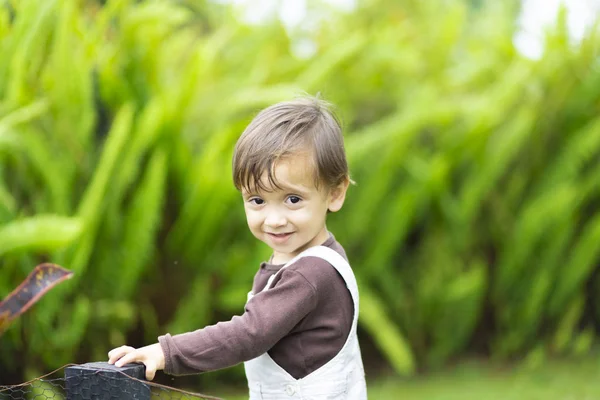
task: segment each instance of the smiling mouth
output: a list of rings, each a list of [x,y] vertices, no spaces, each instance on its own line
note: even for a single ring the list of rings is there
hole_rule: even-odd
[[[278,234],[267,232],[267,235],[270,237],[273,242],[280,243],[286,242],[293,232],[283,233],[278,233]]]
[[[267,232],[268,235],[279,238],[283,238],[288,236],[292,234],[292,232],[284,233],[273,233]]]

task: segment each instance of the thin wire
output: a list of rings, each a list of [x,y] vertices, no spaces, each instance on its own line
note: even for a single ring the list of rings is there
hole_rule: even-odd
[[[23,383],[19,384],[4,386],[0,386],[0,388],[4,388],[0,390],[0,392],[11,390],[15,388],[29,385],[35,382],[53,374],[67,367],[72,366],[76,366],[79,364],[66,364],[62,366],[51,372]]]
[[[149,381],[141,380],[137,378],[129,376],[122,371],[115,371],[126,376],[127,378],[132,379],[141,383],[150,385],[151,386],[163,389],[171,390],[196,397],[200,397],[207,400],[223,400],[222,398],[205,395],[204,394],[191,392],[176,388],[174,388],[164,385],[156,383]]]
[[[141,380],[137,378],[130,376],[126,374],[123,371],[113,370],[119,373],[130,379],[134,380],[147,385],[176,392],[190,396],[197,397],[207,400],[224,400],[221,398],[207,395],[199,393],[196,393],[180,389],[167,386],[149,381]],[[67,367],[74,366],[79,366],[79,364],[66,364],[62,366],[51,372],[23,383],[19,384],[4,386],[0,386],[0,393],[20,387],[26,386],[38,381],[42,380],[47,377],[54,374],[59,371]],[[99,370],[95,372],[99,372],[103,369],[99,369]]]

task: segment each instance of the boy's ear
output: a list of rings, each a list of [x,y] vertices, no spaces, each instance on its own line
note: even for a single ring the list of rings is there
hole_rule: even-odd
[[[330,190],[329,195],[329,203],[328,210],[332,212],[336,212],[340,210],[344,203],[346,194],[350,181],[347,177],[340,184]]]

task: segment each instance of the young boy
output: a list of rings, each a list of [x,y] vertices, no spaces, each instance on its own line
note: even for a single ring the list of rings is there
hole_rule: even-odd
[[[243,315],[195,331],[173,336],[167,334],[159,338],[159,343],[137,349],[125,345],[109,352],[109,362],[119,367],[132,362],[144,362],[147,378],[152,380],[156,370],[164,369],[167,374],[178,375],[216,370],[244,362],[251,399],[342,399],[361,400],[367,398],[363,366],[356,331],[358,316],[358,291],[355,279],[343,249],[326,227],[326,213],[341,210],[350,181],[340,125],[323,101],[313,98],[303,98],[276,104],[258,114],[239,138],[233,155],[233,177],[236,188],[242,193],[248,225],[252,234],[273,250],[270,260],[261,264],[257,273]]]

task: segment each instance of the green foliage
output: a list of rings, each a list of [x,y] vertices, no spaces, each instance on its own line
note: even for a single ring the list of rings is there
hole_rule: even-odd
[[[427,378],[409,379],[400,379],[395,376],[388,376],[369,382],[369,398],[375,398],[379,400],[397,400],[400,395],[404,398],[415,400],[558,400],[571,398],[578,399],[592,399],[600,396],[600,388],[597,383],[596,378],[600,370],[597,357],[599,355],[595,352],[584,357],[556,360],[551,360],[535,368],[513,365],[499,364],[470,360],[466,360],[443,370],[427,374]],[[247,400],[247,391],[242,388],[236,391],[224,386],[217,393],[228,399],[235,400]]]
[[[34,252],[41,251],[53,251],[66,245],[71,243],[78,236],[81,229],[81,223],[75,218],[49,216],[39,215],[32,217],[13,221],[4,225],[0,229],[0,256],[17,250]]]
[[[356,12],[335,16],[310,32],[288,34],[278,23],[247,27],[234,19],[230,10],[211,2],[109,0],[103,3],[68,0],[23,0],[0,6],[0,287],[5,294],[42,258],[75,270],[75,278],[57,288],[6,333],[0,345],[0,369],[10,370],[17,355],[27,371],[104,358],[107,350],[126,341],[139,346],[165,332],[177,333],[194,329],[240,312],[256,266],[270,254],[248,233],[239,196],[230,179],[232,148],[238,136],[258,109],[303,92],[320,93],[337,106],[346,130],[346,145],[354,181],[343,210],[331,216],[328,226],[346,248],[363,289],[361,326],[398,374],[411,374],[418,366],[434,367],[471,350],[506,358],[534,351],[583,354],[592,346],[600,314],[596,314],[600,244],[600,118],[600,71],[597,64],[600,39],[594,30],[578,46],[568,45],[563,22],[548,34],[544,57],[535,62],[522,57],[513,49],[514,9],[510,2],[486,2],[475,8],[460,0],[446,1],[443,14],[430,2],[363,1]],[[312,40],[317,52],[306,59],[291,53],[297,40]]]

